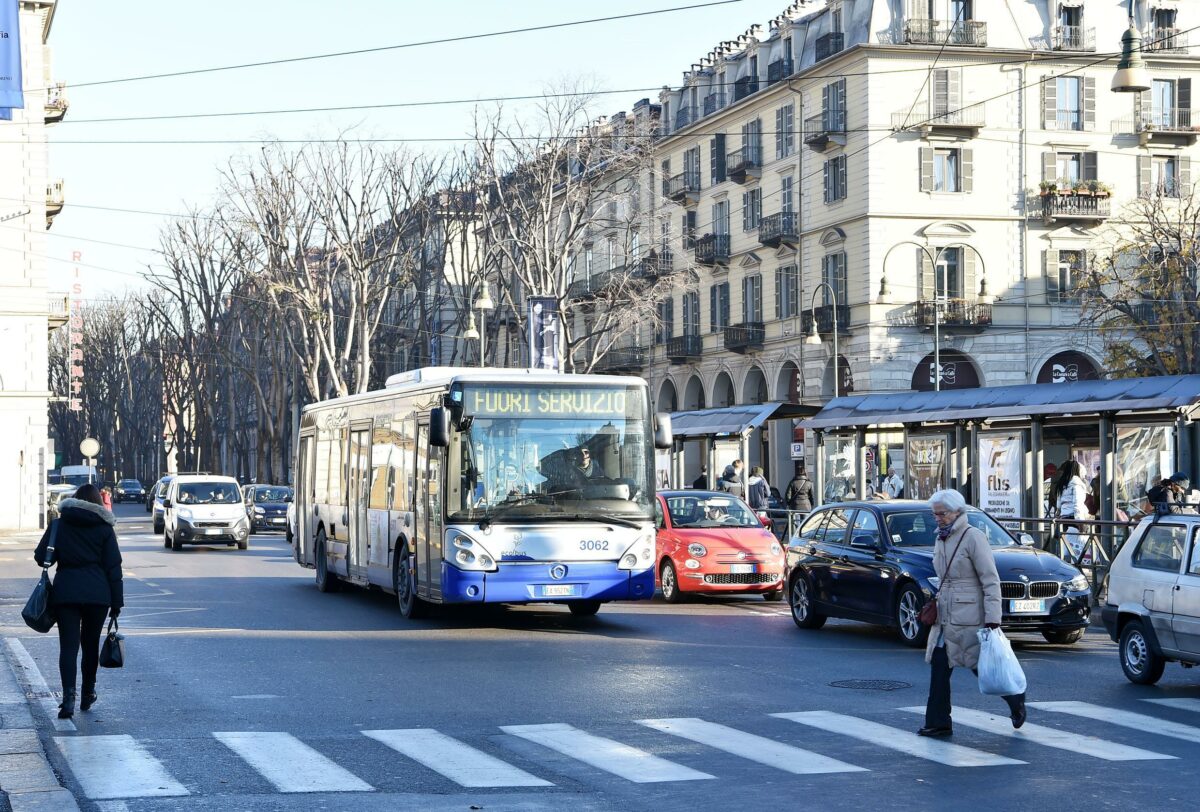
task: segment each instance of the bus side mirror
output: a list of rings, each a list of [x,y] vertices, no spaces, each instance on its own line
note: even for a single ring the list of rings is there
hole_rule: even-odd
[[[451,415],[445,407],[435,407],[430,412],[429,442],[431,446],[444,448],[449,446],[451,427]]]
[[[654,444],[656,449],[670,449],[674,446],[671,419],[671,414],[664,412],[659,412],[654,415]]]

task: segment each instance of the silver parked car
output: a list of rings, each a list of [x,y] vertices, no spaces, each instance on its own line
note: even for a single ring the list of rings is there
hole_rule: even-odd
[[[1121,665],[1128,679],[1137,684],[1154,684],[1162,676],[1166,662],[1177,661],[1187,668],[1200,664],[1200,514],[1172,514],[1144,518],[1112,561],[1107,600],[1102,610],[1102,618],[1109,635],[1118,642]]]

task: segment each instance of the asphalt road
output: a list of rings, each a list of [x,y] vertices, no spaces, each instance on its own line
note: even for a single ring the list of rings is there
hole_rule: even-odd
[[[75,730],[57,730],[42,707],[34,709],[52,763],[86,810],[701,809],[761,808],[876,809],[964,808],[1159,809],[1195,808],[1195,763],[1200,757],[1200,673],[1171,666],[1157,688],[1133,687],[1121,674],[1113,644],[1097,629],[1073,647],[1020,639],[1017,650],[1029,677],[1029,701],[1075,704],[1030,707],[1030,725],[1013,737],[1001,700],[980,695],[970,673],[955,673],[956,747],[914,736],[929,677],[922,653],[902,646],[887,631],[833,620],[821,631],[801,632],[781,604],[720,599],[669,606],[661,601],[606,605],[595,619],[574,618],[561,606],[442,612],[430,621],[405,622],[388,595],[355,590],[322,596],[281,535],[256,535],[248,549],[195,547],[172,553],[153,535],[141,506],[118,506],[126,579],[127,668],[101,672],[98,704],[74,719]],[[53,690],[58,689],[56,637],[33,634],[19,622],[19,607],[36,577],[31,540],[0,540],[0,627],[10,660],[25,651]],[[846,680],[890,681],[892,690],[835,687]]]

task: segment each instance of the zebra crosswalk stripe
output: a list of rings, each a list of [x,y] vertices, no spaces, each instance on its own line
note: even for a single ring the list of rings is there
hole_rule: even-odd
[[[956,707],[953,711],[954,724],[980,729],[993,734],[1030,741],[1037,744],[1111,761],[1126,761],[1172,759],[1176,757],[1104,740],[1095,737],[1068,732],[1027,722],[1019,730],[1012,728],[1011,721],[1007,716],[999,717],[983,711]],[[923,706],[913,706],[900,709],[917,714],[924,714],[926,710]]]
[[[567,724],[554,723],[550,724],[502,726],[504,732],[533,742],[604,771],[636,783],[642,783],[710,779],[714,776],[667,760],[633,747],[579,730]]]
[[[855,772],[868,771],[863,768],[803,749],[722,725],[696,718],[640,719],[639,724],[759,763],[795,774],[809,774]]]
[[[275,787],[279,792],[288,793],[313,792],[365,792],[374,790],[371,786],[290,734],[277,732],[216,732],[212,735],[232,750]]]
[[[1049,701],[1028,703],[1032,707],[1051,712],[1062,713],[1105,722],[1138,730],[1143,732],[1161,735],[1194,743],[1200,743],[1200,728],[1194,727],[1148,715],[1076,701]]]
[[[1157,698],[1155,699],[1143,699],[1142,701],[1153,703],[1170,708],[1195,712],[1200,712],[1200,699],[1190,698]]]
[[[554,786],[551,782],[536,777],[501,760],[432,729],[409,729],[405,730],[378,730],[362,731],[365,735],[380,742],[464,787],[515,787]]]
[[[163,765],[138,742],[128,735],[55,737],[55,743],[87,797],[92,800],[105,800],[123,798],[183,796],[190,794],[187,789],[172,778]]]
[[[835,733],[850,736],[886,748],[954,767],[968,767],[1014,765],[1027,763],[1022,761],[1000,756],[941,740],[919,737],[913,731],[903,730],[856,717],[825,711],[778,713],[770,715]]]

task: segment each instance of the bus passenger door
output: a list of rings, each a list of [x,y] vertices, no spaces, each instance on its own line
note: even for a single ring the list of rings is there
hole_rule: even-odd
[[[304,565],[312,563],[312,524],[314,505],[315,474],[314,467],[314,449],[315,437],[310,433],[301,437],[296,465],[293,512],[295,523],[293,531],[294,554],[298,563]]]
[[[418,424],[415,448],[415,491],[413,499],[414,523],[414,545],[417,561],[416,576],[418,596],[424,599],[437,600],[441,598],[441,562],[440,473],[442,457],[442,449],[429,446],[429,426],[427,420]]]
[[[355,580],[366,581],[368,546],[367,506],[370,448],[370,428],[354,427],[351,432],[350,454],[348,467],[349,479],[347,530],[349,542],[347,550],[346,574]]]

